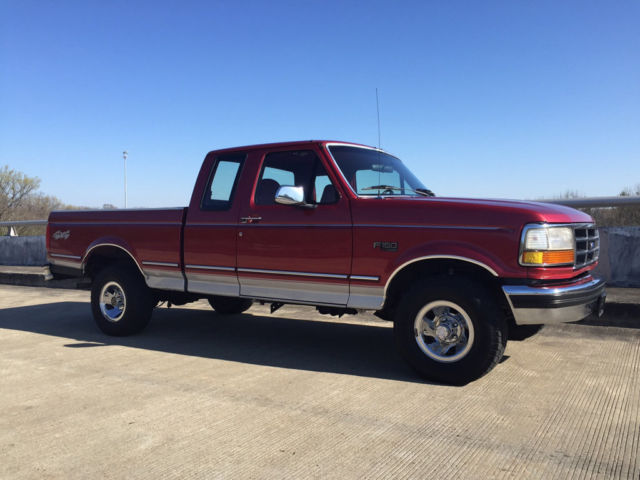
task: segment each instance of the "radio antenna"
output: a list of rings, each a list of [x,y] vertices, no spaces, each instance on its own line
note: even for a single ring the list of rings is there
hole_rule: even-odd
[[[378,95],[378,89],[376,86],[376,98],[377,118],[378,138],[378,149],[381,149],[381,143],[380,122],[379,102]]]

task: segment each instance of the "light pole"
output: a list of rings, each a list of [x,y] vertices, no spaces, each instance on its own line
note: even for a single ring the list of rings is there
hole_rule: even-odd
[[[128,154],[127,150],[123,151],[124,169],[124,208],[127,208],[127,187],[126,166],[126,162]]]

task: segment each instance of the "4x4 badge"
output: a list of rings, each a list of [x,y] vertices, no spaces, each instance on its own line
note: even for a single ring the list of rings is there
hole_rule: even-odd
[[[54,232],[52,236],[52,238],[56,240],[65,239],[65,240],[69,238],[70,236],[70,230],[63,231],[59,230],[55,232]]]

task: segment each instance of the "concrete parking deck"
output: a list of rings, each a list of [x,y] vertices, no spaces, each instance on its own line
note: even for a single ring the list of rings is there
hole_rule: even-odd
[[[105,337],[94,327],[88,304],[89,292],[3,285],[0,294],[0,478],[456,478],[619,478],[640,479],[640,329],[573,324],[546,328],[534,337],[509,343],[504,359],[489,375],[463,388],[424,383],[407,367],[394,350],[390,325],[369,316],[335,318],[316,315],[312,308],[287,306],[270,316],[267,307],[255,306],[246,315],[219,317],[203,301],[187,307],[157,309],[150,327],[141,335],[120,339]]]

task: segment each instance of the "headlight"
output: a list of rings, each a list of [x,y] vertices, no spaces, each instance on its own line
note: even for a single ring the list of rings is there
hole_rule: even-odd
[[[564,226],[558,226],[540,225],[536,224],[526,226],[523,233],[520,250],[520,264],[524,266],[548,266],[573,265],[575,260],[575,241],[573,228]]]

